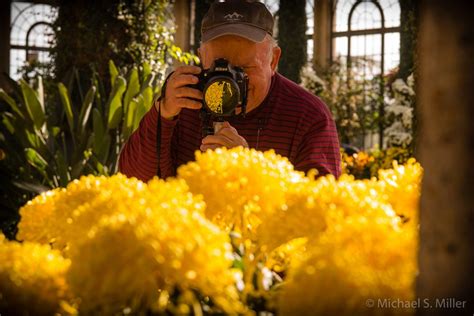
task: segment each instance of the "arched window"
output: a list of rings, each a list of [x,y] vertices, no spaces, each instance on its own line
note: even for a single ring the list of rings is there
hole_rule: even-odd
[[[332,51],[332,58],[341,62],[348,70],[347,74],[354,79],[359,79],[363,86],[361,95],[363,99],[363,103],[358,105],[362,110],[358,109],[359,113],[360,125],[365,127],[361,128],[360,134],[355,141],[358,146],[368,149],[377,145],[383,147],[384,125],[383,121],[384,113],[384,96],[385,92],[384,77],[399,66],[400,54],[400,6],[398,0],[335,0],[333,10]]]
[[[50,60],[49,51],[53,38],[53,31],[51,25],[55,18],[57,13],[55,8],[46,4],[36,4],[24,2],[12,2],[11,7],[11,12],[10,55],[10,76],[15,79],[19,79],[18,69],[23,66],[27,62],[39,61],[40,62],[46,62]]]
[[[372,61],[370,65],[365,68],[366,76],[372,76],[387,73],[399,65],[400,31],[400,6],[398,0],[339,0],[334,2],[335,4],[333,15],[333,29],[332,36],[333,40],[332,55],[333,59],[339,58],[343,61],[349,62],[360,59]]]

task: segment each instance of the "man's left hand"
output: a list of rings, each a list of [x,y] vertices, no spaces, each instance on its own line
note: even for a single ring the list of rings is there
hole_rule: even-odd
[[[241,146],[248,148],[248,143],[243,137],[238,134],[237,130],[233,127],[227,122],[223,122],[222,127],[213,135],[209,135],[202,139],[202,143],[200,147],[201,151],[206,151],[208,148],[213,150],[220,147],[224,147],[231,148]]]

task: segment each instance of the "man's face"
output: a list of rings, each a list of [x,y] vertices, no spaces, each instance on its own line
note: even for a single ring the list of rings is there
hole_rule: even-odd
[[[273,48],[271,42],[266,40],[260,43],[255,43],[242,37],[230,35],[226,35],[202,44],[199,52],[202,65],[206,69],[210,67],[215,59],[220,58],[226,58],[232,65],[242,67],[249,77],[249,89],[248,96],[247,111],[251,111],[261,104],[268,93],[271,82],[271,78],[275,71],[280,55],[280,49],[277,47]]]

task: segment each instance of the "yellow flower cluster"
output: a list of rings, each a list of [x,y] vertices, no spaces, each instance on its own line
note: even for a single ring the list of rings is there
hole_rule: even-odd
[[[268,305],[281,315],[329,314],[372,314],[410,312],[397,310],[381,310],[366,307],[366,299],[412,299],[415,276],[417,268],[418,210],[422,167],[412,159],[404,165],[393,164],[393,169],[380,171],[378,179],[358,180],[346,174],[337,179],[330,175],[316,179],[295,170],[290,162],[273,151],[262,152],[239,147],[196,153],[196,161],[179,167],[177,179],[160,180],[154,179],[147,183],[120,175],[109,177],[88,176],[72,182],[66,188],[49,191],[32,200],[19,211],[22,217],[17,238],[26,242],[14,245],[23,251],[37,242],[46,245],[36,247],[55,254],[71,267],[57,270],[81,314],[139,313],[144,312],[177,314],[222,312],[228,314],[245,313],[244,305],[254,298],[269,300]],[[276,291],[268,290],[280,277],[285,278]],[[229,268],[234,264],[244,266],[241,273]],[[0,265],[0,271],[12,271],[12,266]],[[232,242],[236,253],[232,254],[229,233],[233,236]],[[239,297],[235,284],[242,290]],[[50,245],[62,252],[51,251]],[[11,256],[10,261],[22,260]],[[57,303],[59,295],[51,300]]]
[[[336,180],[332,175],[314,180],[295,171],[289,162],[272,151],[262,153],[251,149],[235,148],[196,153],[196,161],[178,168],[178,176],[186,181],[194,194],[202,194],[207,205],[206,216],[223,228],[243,233],[242,243],[246,252],[243,261],[246,268],[244,279],[246,287],[245,293],[251,292],[252,276],[259,261],[278,272],[288,272],[290,277],[283,285],[278,305],[280,313],[289,314],[309,313],[317,309],[322,314],[356,312],[364,308],[365,299],[372,297],[411,297],[416,270],[417,225],[402,224],[407,218],[416,223],[422,169],[413,159],[403,166],[394,165],[394,169],[379,172],[379,180],[354,180],[353,176],[345,174]],[[261,293],[261,284],[254,291]]]
[[[240,311],[234,276],[229,268],[232,263],[231,248],[228,235],[203,217],[205,204],[201,199],[190,194],[183,180],[166,181],[155,179],[146,184],[136,179],[129,179],[121,174],[109,178],[89,176],[70,183],[67,188],[44,194],[31,201],[20,212],[23,217],[18,237],[46,242],[61,250],[71,259],[71,267],[67,274],[67,279],[73,294],[80,299],[79,309],[81,313],[116,313],[123,310],[134,312],[148,310],[160,312],[166,310],[182,313],[199,303],[192,291],[195,290],[207,297],[222,311],[229,313]],[[182,294],[177,302],[172,302],[170,298],[177,291]],[[43,220],[31,225],[35,216]]]
[[[20,314],[29,315],[53,315],[61,310],[60,301],[67,298],[67,287],[65,278],[65,274],[70,264],[70,260],[64,259],[58,251],[51,250],[50,246],[27,242],[22,244],[14,241],[6,241],[0,232],[0,314],[11,315],[16,315]]]
[[[372,156],[365,152],[359,152],[352,155],[348,155],[343,151],[341,149],[343,158],[342,161],[342,165],[343,173],[350,173],[350,172],[358,174],[362,174],[365,168],[371,165],[375,160],[374,156]]]
[[[421,182],[423,170],[417,162],[412,158],[410,158],[405,165],[399,165],[394,160],[392,169],[383,170],[379,170],[379,176],[378,187],[377,189],[380,194],[387,198],[387,202],[392,206],[397,215],[403,216],[408,221],[417,225],[418,221],[418,215],[417,211],[419,208],[419,199],[421,192]]]
[[[414,299],[414,282],[417,271],[417,265],[418,229],[417,225],[406,225],[396,213],[401,214],[411,219],[417,217],[417,205],[422,168],[412,160],[403,166],[394,165],[394,169],[380,172],[380,180],[354,181],[351,176],[344,175],[337,181],[329,177],[317,179],[314,183],[314,197],[326,210],[327,229],[316,239],[306,244],[306,251],[292,256],[288,277],[278,298],[278,310],[281,315],[329,314],[348,315],[366,315],[412,313],[412,310],[383,309],[366,305],[367,300],[390,299],[406,301]]]
[[[396,228],[387,221],[366,220],[363,216],[359,216],[340,224],[337,229],[330,229],[314,244],[310,246],[302,258],[293,258],[287,281],[282,288],[279,299],[279,315],[351,315],[402,314],[413,312],[408,310],[385,309],[381,310],[374,306],[366,307],[367,300],[389,299],[406,301],[414,299],[414,283],[416,272],[416,236],[411,230],[405,231]]]
[[[262,223],[257,229],[256,240],[261,250],[268,252],[296,238],[308,238],[313,239],[326,229],[327,224],[326,219],[327,205],[321,202],[312,181],[305,181],[305,182],[293,185],[287,193],[285,197],[285,202],[280,206],[274,208],[272,212],[268,212],[261,215],[260,219]],[[333,177],[329,177],[336,183]]]
[[[21,218],[17,238],[21,240],[52,244],[54,248],[61,249],[66,256],[70,246],[82,240],[86,232],[103,217],[113,215],[121,212],[126,215],[135,215],[135,209],[147,202],[148,196],[163,204],[163,207],[179,207],[190,208],[202,213],[205,206],[201,200],[192,196],[188,191],[187,185],[181,181],[151,183],[150,187],[135,178],[128,178],[122,175],[118,175],[109,178],[104,176],[96,177],[91,175],[69,183],[67,188],[57,189],[43,193],[30,201],[20,209]],[[174,197],[170,199],[170,192],[174,193]],[[157,191],[150,195],[150,190]]]
[[[295,191],[294,186],[300,186],[310,180],[301,172],[295,171],[292,164],[285,158],[278,155],[273,151],[261,152],[247,148],[237,147],[232,149],[220,148],[214,151],[209,150],[205,153],[196,152],[196,160],[178,168],[178,177],[185,180],[192,193],[202,195],[206,203],[206,216],[225,230],[231,230],[241,233],[245,238],[255,239],[256,230],[264,217],[269,217],[278,209],[284,208],[288,192]]]

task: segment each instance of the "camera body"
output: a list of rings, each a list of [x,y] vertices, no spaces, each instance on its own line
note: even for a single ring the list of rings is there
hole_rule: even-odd
[[[237,115],[235,110],[240,108],[239,116],[245,116],[246,111],[248,87],[248,77],[241,67],[233,66],[226,59],[220,58],[215,60],[209,69],[204,69],[199,75],[199,82],[191,86],[203,92],[203,110],[205,115],[210,116],[211,120],[222,121],[227,117]]]

